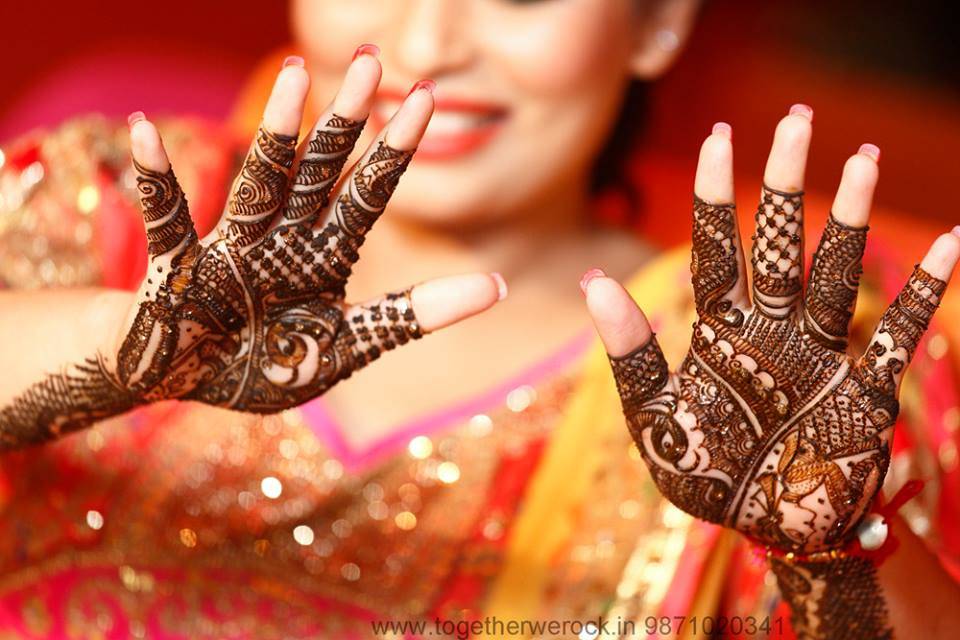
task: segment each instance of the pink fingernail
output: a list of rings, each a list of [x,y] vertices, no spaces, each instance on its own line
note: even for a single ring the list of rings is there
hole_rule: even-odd
[[[127,119],[128,125],[131,129],[137,122],[147,119],[143,111],[135,111],[130,114]]]
[[[416,91],[422,89],[427,91],[432,94],[436,87],[436,83],[431,79],[421,79],[414,84],[408,94],[408,96],[413,94]]]
[[[602,269],[596,268],[591,268],[583,274],[579,284],[584,295],[586,295],[589,283],[594,279],[600,277],[606,277],[605,273]]]
[[[289,66],[295,66],[304,67],[305,61],[301,56],[292,55],[285,58],[283,62],[282,68],[285,68]]]
[[[712,134],[722,135],[732,140],[732,126],[725,122],[718,122],[713,125],[712,130]]]
[[[498,301],[502,301],[507,297],[508,293],[508,288],[507,284],[505,280],[501,274],[497,272],[493,272],[489,275],[493,278],[497,285],[498,293]]]
[[[866,143],[859,146],[858,153],[866,155],[872,158],[875,162],[879,163],[881,155],[881,151],[878,146],[870,143]]]
[[[801,103],[793,104],[789,110],[789,114],[794,115],[799,115],[805,117],[812,122],[814,114],[813,109],[809,106],[805,104]]]
[[[378,46],[373,44],[360,44],[355,51],[352,60],[355,60],[359,57],[363,55],[369,55],[373,57],[379,56],[380,50]]]
[[[960,237],[960,225],[958,225],[953,228],[951,232],[954,236]]]

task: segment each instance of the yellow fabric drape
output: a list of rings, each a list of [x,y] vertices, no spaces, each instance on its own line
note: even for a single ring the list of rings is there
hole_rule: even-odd
[[[599,445],[610,430],[626,428],[606,354],[598,340],[587,356],[582,368],[583,374],[566,408],[562,422],[552,436],[539,467],[526,493],[521,512],[511,530],[504,565],[489,594],[485,615],[503,620],[535,620],[540,609],[551,561],[573,532],[579,507],[589,496],[589,486],[603,459],[604,452]],[[628,290],[655,324],[658,309],[674,309],[689,297],[689,280],[676,281],[687,273],[689,249],[681,248],[661,256],[627,283]],[[685,347],[689,323],[676,323],[675,319],[659,329],[658,334],[668,359],[678,363]]]

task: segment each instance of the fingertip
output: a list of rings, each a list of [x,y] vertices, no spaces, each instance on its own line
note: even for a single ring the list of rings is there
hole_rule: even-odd
[[[138,122],[146,119],[146,114],[142,111],[133,111],[127,118],[128,128],[131,128]]]
[[[833,205],[832,212],[837,221],[850,226],[859,227],[865,227],[868,223],[875,189],[879,179],[879,169],[877,163],[868,156],[859,153],[850,157],[845,163],[839,187]]]
[[[769,187],[781,191],[794,192],[803,190],[807,157],[812,136],[812,121],[802,114],[793,113],[782,118],[776,128],[773,141],[764,174],[764,182]]]
[[[870,157],[875,163],[879,163],[881,156],[881,151],[879,147],[871,143],[864,143],[858,148],[858,153]]]
[[[411,291],[410,295],[415,315],[422,329],[427,332],[435,331],[487,310],[501,300],[501,283],[494,274],[476,273],[437,278],[415,286]]]
[[[879,177],[879,167],[875,157],[859,152],[849,157],[844,166],[844,177],[848,176],[855,183],[869,186],[876,183]]]
[[[810,106],[803,103],[797,103],[792,105],[788,111],[789,115],[795,115],[803,117],[812,123],[814,114],[813,110]]]
[[[718,135],[727,138],[728,140],[732,140],[732,128],[730,124],[720,121],[722,122],[717,122],[712,126],[711,133],[714,135]]]
[[[354,58],[346,71],[343,82],[333,102],[333,112],[338,116],[357,121],[366,119],[369,114],[382,74],[382,68],[378,59],[372,54],[365,53]]]
[[[701,148],[697,168],[694,187],[694,193],[703,200],[712,204],[732,204],[734,200],[733,149],[731,138],[721,133],[713,133],[704,140]]]
[[[310,76],[303,66],[292,64],[283,67],[277,77],[263,114],[263,124],[268,131],[277,134],[293,136],[299,132],[305,101],[310,85]]]
[[[800,113],[789,113],[778,122],[775,132],[775,141],[778,137],[785,144],[790,144],[794,145],[807,143],[812,135],[812,117],[808,117]]]
[[[960,256],[960,237],[952,233],[944,233],[937,238],[920,264],[921,268],[932,276],[945,281],[949,280]]]
[[[164,149],[160,135],[154,124],[145,118],[141,112],[136,112],[130,116],[130,131],[131,151],[133,158],[139,165],[148,170],[163,173],[171,167]]]
[[[424,84],[421,80],[414,88],[404,101],[388,125],[384,140],[388,146],[401,151],[406,151],[415,149],[424,133],[434,110],[434,98],[431,86]]]
[[[616,280],[608,277],[596,277],[589,280],[586,286],[586,304],[594,324],[608,354],[613,357],[623,357],[650,339],[652,331],[646,318],[629,294]]]
[[[490,275],[496,285],[498,294],[497,301],[502,301],[507,298],[509,291],[506,281],[499,272],[492,272]]]

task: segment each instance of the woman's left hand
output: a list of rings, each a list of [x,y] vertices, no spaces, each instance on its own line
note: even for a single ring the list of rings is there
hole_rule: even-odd
[[[748,292],[748,280],[733,202],[732,144],[728,125],[718,125],[702,147],[695,185],[691,276],[698,315],[688,356],[672,374],[645,318],[626,291],[612,279],[596,276],[585,285],[588,306],[611,360],[631,433],[661,492],[677,506],[697,517],[733,528],[775,549],[806,553],[838,548],[850,540],[881,486],[888,467],[900,385],[905,369],[943,294],[960,252],[960,236],[948,233],[938,238],[881,320],[866,351],[857,358],[847,353],[847,337],[857,293],[869,211],[878,175],[879,149],[866,144],[848,161],[804,291],[803,180],[812,126],[809,112],[800,109],[780,121],[767,164],[752,251],[752,296]]]

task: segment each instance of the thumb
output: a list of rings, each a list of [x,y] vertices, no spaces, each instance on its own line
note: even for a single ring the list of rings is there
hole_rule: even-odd
[[[645,316],[624,287],[598,269],[593,269],[585,274],[581,284],[586,300],[587,307],[597,331],[609,355],[614,358],[623,357],[649,341],[652,335],[652,330]]]

